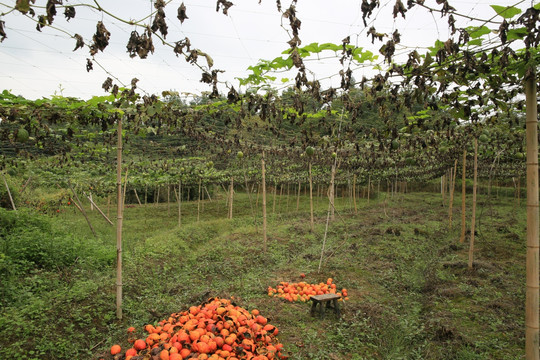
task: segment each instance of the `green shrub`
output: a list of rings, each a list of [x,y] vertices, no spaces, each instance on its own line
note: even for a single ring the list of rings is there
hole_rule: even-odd
[[[51,270],[64,268],[72,265],[77,261],[83,261],[87,263],[103,264],[103,262],[112,263],[115,253],[93,239],[80,239],[57,229],[54,219],[23,208],[17,212],[0,209],[0,252],[4,258],[8,259],[3,261],[15,264],[22,270],[33,268]]]
[[[4,179],[0,179],[0,208],[12,209],[12,205],[9,196],[8,192],[5,186]],[[13,179],[9,175],[4,175],[9,187],[11,195],[16,206],[17,206],[19,198],[19,193],[16,189]]]

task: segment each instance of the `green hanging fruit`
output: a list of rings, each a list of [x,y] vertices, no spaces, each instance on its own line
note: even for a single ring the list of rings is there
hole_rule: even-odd
[[[305,153],[309,156],[313,156],[314,154],[314,148],[310,146],[306,148]]]
[[[21,127],[17,130],[16,135],[16,141],[21,143],[25,143],[29,138],[29,134],[27,130],[22,127]]]
[[[478,139],[480,142],[485,143],[489,142],[489,139],[487,135],[483,134],[479,136]]]

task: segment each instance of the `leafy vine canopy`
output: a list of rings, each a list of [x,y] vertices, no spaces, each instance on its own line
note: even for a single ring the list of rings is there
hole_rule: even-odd
[[[205,1],[201,2],[157,1],[134,3],[130,1],[117,1],[113,3],[87,2],[14,0],[0,5],[2,26],[0,34],[14,70],[20,56],[11,47],[35,50],[31,55],[38,61],[19,65],[27,70],[42,66],[41,72],[32,82],[39,84],[41,79],[55,76],[51,90],[62,93],[62,86],[74,87],[88,99],[100,91],[99,86],[108,75],[120,86],[128,86],[133,76],[139,79],[139,91],[158,94],[168,88],[160,88],[160,75],[173,80],[168,87],[181,93],[226,93],[232,88],[242,93],[250,87],[268,85],[279,90],[292,85],[322,91],[330,87],[346,89],[353,83],[360,84],[364,78],[377,84],[388,80],[386,73],[396,64],[431,63],[424,60],[427,51],[437,63],[457,52],[481,50],[519,40],[521,45],[511,47],[514,51],[523,48],[524,39],[534,43],[534,34],[527,35],[529,29],[534,32],[535,14],[526,15],[529,2],[518,2],[510,6],[486,5],[473,7],[463,3],[412,1],[346,1],[330,6],[324,1],[256,1],[238,4],[228,1]],[[89,72],[78,85],[71,84],[69,76],[58,75],[75,69]],[[44,60],[58,51],[63,64],[52,69]],[[25,79],[22,86],[25,91],[30,91],[32,81]],[[401,76],[402,71],[395,68],[390,77]],[[414,79],[423,90],[424,81]],[[450,79],[462,83],[468,79]],[[468,59],[469,67],[476,66]]]
[[[127,13],[97,2],[72,4],[50,0],[44,5],[38,2],[19,0],[3,6],[1,36],[5,47],[10,37],[22,30],[70,42],[69,51],[60,49],[66,58],[92,74],[99,73],[101,87],[113,95],[93,98],[85,102],[61,96],[31,102],[4,91],[1,112],[3,119],[1,136],[13,145],[25,131],[36,146],[47,151],[57,139],[69,140],[64,149],[49,149],[65,154],[74,146],[82,147],[90,136],[94,143],[115,141],[113,126],[120,116],[128,118],[126,128],[133,135],[181,135],[195,141],[178,146],[207,147],[219,163],[231,161],[238,150],[257,153],[266,148],[268,156],[301,156],[308,145],[321,149],[313,161],[322,165],[330,163],[326,154],[338,151],[345,169],[384,169],[388,174],[403,164],[442,169],[462,150],[471,135],[478,137],[484,125],[508,127],[507,141],[514,144],[507,161],[523,153],[522,143],[518,142],[523,100],[520,95],[523,78],[534,76],[538,61],[539,5],[519,2],[512,6],[493,5],[479,15],[461,11],[449,2],[399,1],[383,3],[365,0],[349,7],[356,12],[335,11],[327,7],[312,20],[307,14],[308,5],[298,1],[253,3],[252,8],[226,1],[213,2],[213,6],[161,1],[152,2],[146,9],[133,6]],[[138,64],[153,58],[162,59],[163,67],[170,68],[157,51],[172,53],[171,73],[182,75],[184,67],[197,70],[196,83],[205,86],[207,92],[187,103],[182,91],[165,90],[157,94],[148,93],[139,81]],[[220,39],[230,37],[250,53],[247,35],[270,30],[279,48],[266,59],[256,60],[249,56],[251,63],[240,77],[227,78],[229,69],[221,66],[220,51],[234,57]],[[272,25],[248,24],[249,31],[238,32],[239,14],[261,12],[264,6],[272,6]],[[432,36],[429,46],[421,44],[405,30],[412,28]],[[341,25],[341,34],[320,32],[322,24],[331,24],[333,15]],[[201,39],[187,34],[214,33],[209,42],[217,47],[208,50]],[[120,72],[107,67],[109,55],[125,69]],[[18,28],[13,19],[29,22],[34,27]],[[494,142],[486,152],[486,159],[497,153]],[[84,17],[84,11],[100,16],[95,22]],[[224,24],[232,24],[233,34],[220,31]],[[419,149],[427,149],[420,158],[412,155]],[[310,34],[309,27],[318,26],[316,35]],[[124,48],[116,54],[114,44]],[[276,160],[276,166],[291,167]],[[483,125],[470,127],[456,126],[464,124]],[[128,81],[121,73],[128,71]],[[387,156],[374,156],[386,152]]]

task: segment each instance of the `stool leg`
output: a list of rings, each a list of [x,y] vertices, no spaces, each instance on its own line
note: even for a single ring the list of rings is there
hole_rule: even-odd
[[[334,309],[336,314],[339,319],[341,315],[340,312],[339,304],[337,300],[338,299],[334,299],[333,301],[334,305]]]
[[[317,303],[315,300],[312,300],[312,305],[310,311],[310,315],[313,316],[315,315]]]

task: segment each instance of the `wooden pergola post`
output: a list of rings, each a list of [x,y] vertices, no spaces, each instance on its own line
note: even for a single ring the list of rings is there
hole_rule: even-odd
[[[526,106],[526,136],[527,154],[526,158],[527,176],[527,243],[526,266],[526,314],[525,318],[526,334],[526,360],[539,360],[539,354],[539,239],[539,190],[538,167],[538,127],[536,76],[534,70],[532,76],[525,80]]]
[[[117,160],[117,222],[116,226],[117,254],[116,293],[116,314],[118,319],[122,319],[122,241],[123,210],[122,178],[122,151],[123,147],[122,132],[122,118],[118,116],[118,123]]]

